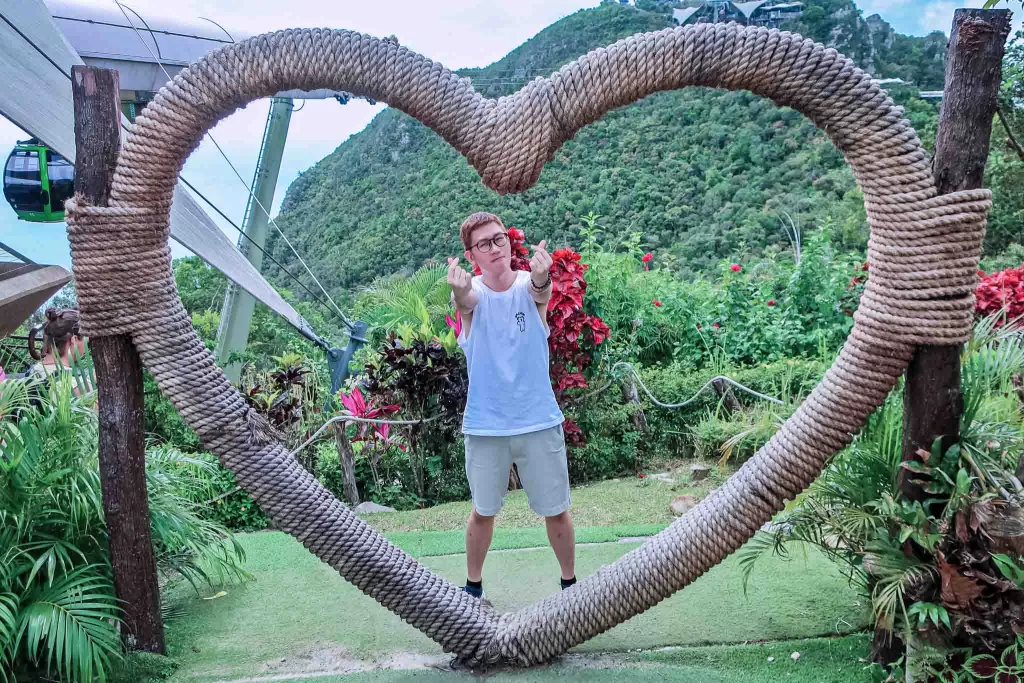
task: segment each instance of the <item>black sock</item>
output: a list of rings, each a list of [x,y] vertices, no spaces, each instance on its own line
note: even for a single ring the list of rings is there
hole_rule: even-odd
[[[570,579],[563,579],[565,578],[560,579],[561,587],[563,590],[576,584],[578,579],[574,576]]]
[[[471,595],[478,598],[482,596],[483,592],[482,581],[478,581],[474,582],[467,579],[465,588],[464,590]]]

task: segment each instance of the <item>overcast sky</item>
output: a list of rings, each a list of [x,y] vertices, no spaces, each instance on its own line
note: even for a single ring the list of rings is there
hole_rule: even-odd
[[[202,16],[215,20],[229,29],[251,34],[291,27],[326,27],[351,29],[378,36],[396,35],[402,44],[452,68],[483,66],[493,63],[551,23],[582,8],[596,6],[600,0],[446,0],[439,2],[392,0],[385,2],[296,0],[174,0],[174,17],[181,19]],[[309,101],[293,115],[272,214],[277,211],[286,189],[300,171],[305,170],[363,127],[383,108],[358,100],[343,106],[334,101]],[[955,7],[980,6],[984,0],[857,0],[865,16],[877,12],[900,32],[922,36],[935,29],[948,32]],[[248,193],[207,138],[187,162],[183,175],[240,224]],[[64,224],[30,224],[18,220],[5,202],[0,207],[0,242],[5,242],[35,261],[71,266]],[[263,99],[221,122],[211,133],[246,180],[251,182],[269,103]],[[168,15],[168,0],[127,0],[127,4],[144,17]],[[0,151],[5,155],[17,139],[29,137],[0,116]],[[113,6],[113,0],[75,0],[82,4]],[[238,235],[226,224],[222,225],[234,242]],[[176,246],[175,256],[188,253]]]

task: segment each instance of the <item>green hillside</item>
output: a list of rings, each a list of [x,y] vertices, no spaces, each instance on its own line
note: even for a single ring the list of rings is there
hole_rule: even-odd
[[[641,231],[647,248],[670,254],[681,275],[692,274],[733,253],[760,254],[789,245],[779,217],[787,213],[805,228],[831,220],[841,248],[862,248],[867,232],[860,195],[842,157],[822,133],[796,112],[746,93],[694,88],[656,95],[614,112],[582,131],[559,151],[545,169],[537,186],[519,195],[502,197],[484,187],[463,158],[431,131],[403,113],[390,108],[297,179],[288,189],[278,223],[330,289],[340,294],[366,284],[379,275],[411,271],[427,261],[458,251],[457,225],[470,212],[487,208],[526,230],[529,240],[550,239],[555,245],[576,242],[581,217],[596,212],[613,232]],[[489,97],[513,92],[530,78],[549,73],[589,50],[639,32],[656,30],[672,24],[668,14],[606,2],[598,8],[580,11],[553,24],[490,67],[462,71]],[[809,0],[807,12],[791,28],[846,52],[879,77],[898,77],[924,88],[941,88],[945,40],[940,34],[921,39],[898,35],[876,15],[865,20],[850,0]],[[913,98],[914,90],[906,87],[898,96],[927,145],[934,133],[935,105]],[[270,246],[284,259],[285,246],[278,241]]]

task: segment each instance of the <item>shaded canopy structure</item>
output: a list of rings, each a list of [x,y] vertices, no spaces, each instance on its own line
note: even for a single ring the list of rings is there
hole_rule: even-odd
[[[0,338],[5,337],[13,332],[35,311],[45,302],[71,280],[71,273],[63,267],[11,261],[0,261]]]
[[[113,4],[106,8],[57,1],[21,0],[3,5],[0,14],[0,113],[73,163],[76,156],[70,68],[81,63],[119,70],[121,89],[139,92],[159,90],[167,80],[211,50],[230,45],[243,35],[234,35],[208,19],[201,24],[147,19],[124,7],[130,21]],[[316,335],[299,313],[270,285],[220,229],[186,188],[175,187],[171,212],[171,237],[207,262],[307,336]],[[269,96],[323,98],[349,94],[322,88],[313,91],[291,88]],[[123,132],[129,129],[128,119],[122,119]]]
[[[360,589],[467,662],[541,663],[640,613],[689,584],[737,549],[820,473],[828,457],[847,445],[893,388],[918,345],[957,344],[969,339],[973,313],[973,293],[991,194],[983,189],[938,195],[924,149],[902,111],[866,73],[836,51],[793,34],[731,23],[694,25],[637,35],[591,52],[508,97],[490,100],[476,92],[468,80],[392,41],[341,30],[290,30],[259,36],[213,52],[180,73],[139,118],[120,155],[107,207],[69,201],[66,211],[86,335],[130,335],[144,363],[189,424],[274,522]],[[850,164],[863,195],[871,234],[868,256],[872,269],[847,342],[825,377],[783,427],[724,484],[658,535],[574,586],[517,613],[500,614],[415,561],[343,506],[272,437],[213,361],[182,308],[165,255],[177,169],[216,121],[248,102],[288,88],[331,88],[387,102],[425,123],[465,156],[487,186],[502,194],[531,188],[557,149],[583,127],[612,110],[657,92],[689,86],[747,90],[799,111],[825,131]],[[130,276],[120,267],[129,256],[135,265]]]

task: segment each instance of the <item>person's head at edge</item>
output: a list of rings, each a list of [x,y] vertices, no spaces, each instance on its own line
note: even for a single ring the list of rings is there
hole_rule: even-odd
[[[35,338],[38,328],[34,328],[30,333],[30,341],[29,346],[34,358],[42,361],[44,365],[51,364],[56,365],[59,359],[61,365],[67,366],[71,358],[80,358],[84,356],[86,351],[86,344],[79,331],[79,312],[74,309],[56,309],[51,307],[45,310],[46,320],[42,326],[42,346],[41,353],[35,350]]]

